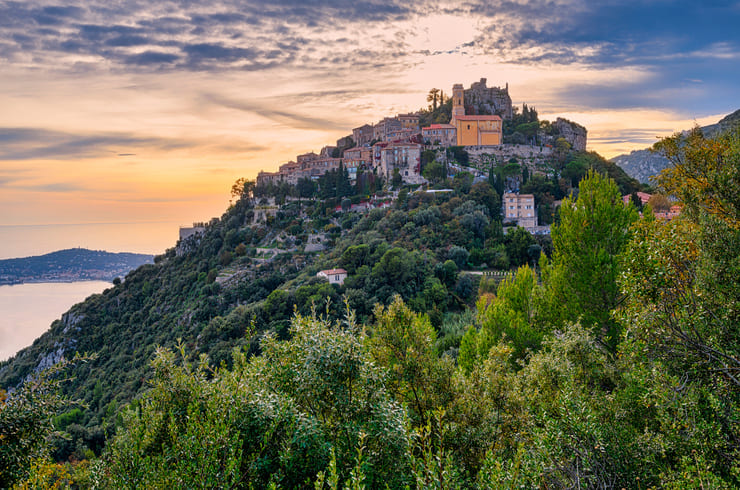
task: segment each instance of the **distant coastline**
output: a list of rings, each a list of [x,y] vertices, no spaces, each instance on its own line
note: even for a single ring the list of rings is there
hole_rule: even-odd
[[[16,285],[32,283],[67,283],[87,281],[100,281],[111,282],[117,277],[122,277],[132,270],[142,265],[153,261],[153,255],[129,253],[115,253],[77,248],[53,252],[38,256],[0,260],[0,285]]]

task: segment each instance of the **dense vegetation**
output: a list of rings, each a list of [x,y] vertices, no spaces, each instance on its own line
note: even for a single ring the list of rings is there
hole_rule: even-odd
[[[684,215],[666,223],[621,202],[624,191],[589,154],[571,156],[590,162],[576,192],[567,192],[549,240],[538,241],[521,228],[502,233],[499,195],[493,185],[459,175],[445,183],[454,193],[411,193],[402,188],[393,207],[361,213],[335,213],[336,200],[290,200],[263,221],[254,217],[269,206],[254,197],[249,183],[227,214],[211,223],[202,237],[188,241],[128,275],[125,281],[77,306],[31,347],[0,367],[2,386],[15,386],[59,348],[96,353],[65,370],[71,378],[56,388],[48,373],[12,394],[0,411],[2,486],[74,482],[81,487],[400,488],[732,488],[740,485],[737,461],[740,456],[740,346],[737,329],[740,294],[740,134],[731,134],[708,140],[695,132],[663,141],[659,146],[676,165],[660,177],[663,191],[684,203]],[[350,275],[341,287],[316,279],[317,270],[343,266]],[[515,271],[500,282],[464,272],[483,266]],[[330,247],[321,255],[302,249],[314,235]],[[51,424],[73,438],[47,440]],[[87,406],[70,408],[64,398],[81,397]],[[40,392],[48,409],[32,412]],[[73,464],[51,464],[49,457],[80,462]]]

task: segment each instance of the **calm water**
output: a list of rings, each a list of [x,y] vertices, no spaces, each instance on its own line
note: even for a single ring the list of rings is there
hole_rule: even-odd
[[[83,281],[85,282],[24,284],[9,286],[0,286],[0,360],[5,360],[24,347],[31,345],[35,339],[48,330],[52,322],[57,319],[73,305],[82,301],[92,294],[101,292],[112,285],[108,282],[96,281]]]

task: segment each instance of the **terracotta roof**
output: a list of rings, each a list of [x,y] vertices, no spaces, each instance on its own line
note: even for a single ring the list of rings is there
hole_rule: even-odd
[[[454,125],[450,124],[433,124],[428,127],[422,128],[423,129],[454,129],[455,127]]]
[[[331,269],[329,270],[325,270],[319,271],[322,273],[327,275],[346,274],[347,274],[347,271],[343,269]]]
[[[470,121],[477,120],[482,120],[501,121],[501,117],[497,115],[462,115],[454,117],[457,120],[461,120],[465,121],[466,120]]]

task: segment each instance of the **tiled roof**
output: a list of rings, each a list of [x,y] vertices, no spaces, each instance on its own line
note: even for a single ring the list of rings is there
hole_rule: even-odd
[[[461,115],[455,117],[456,120],[469,121],[478,121],[482,120],[497,121],[501,121],[501,117],[497,115]]]
[[[327,275],[346,274],[347,274],[347,271],[343,269],[331,269],[329,270],[325,270],[319,271],[322,273]]]

